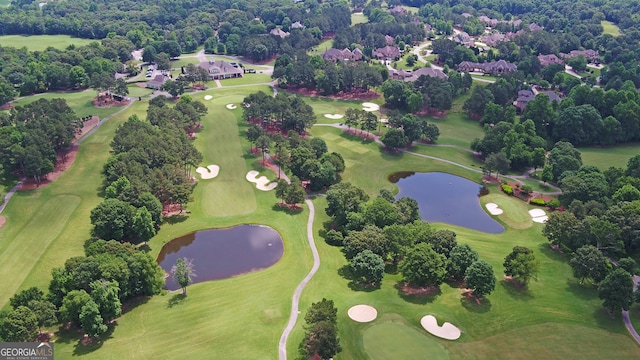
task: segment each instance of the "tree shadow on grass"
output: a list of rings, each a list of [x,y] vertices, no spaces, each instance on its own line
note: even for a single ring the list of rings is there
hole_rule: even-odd
[[[352,291],[371,292],[380,289],[380,283],[372,284],[367,284],[363,283],[357,279],[356,279],[349,266],[350,265],[345,265],[338,269],[338,274],[345,279],[349,281],[348,286]]]
[[[272,206],[272,210],[276,211],[277,212],[282,212],[289,215],[295,215],[299,214],[303,212],[303,208],[300,206],[296,205],[296,207],[284,206],[283,206],[279,203],[277,203]]]
[[[396,262],[392,263],[389,263],[385,264],[385,273],[395,275],[396,273],[397,275],[399,271],[398,267],[398,263],[394,263]]]
[[[75,356],[89,354],[101,348],[105,341],[107,341],[113,337],[113,333],[118,323],[114,321],[108,325],[107,330],[99,339],[87,339],[82,332],[77,326],[72,325],[67,328],[61,327],[55,334],[56,338],[56,342],[68,344],[75,342],[73,354]]]
[[[411,303],[416,304],[424,305],[428,303],[431,303],[437,299],[442,293],[440,287],[432,286],[424,288],[418,288],[412,287],[408,285],[404,282],[397,282],[394,286],[397,290],[399,296],[404,300]]]
[[[567,289],[573,294],[583,300],[592,300],[598,297],[598,292],[596,287],[586,280],[584,284],[579,284],[579,280],[571,278],[568,278],[566,284],[567,282]]]
[[[172,295],[168,300],[167,303],[167,308],[172,308],[176,306],[178,306],[182,304],[186,301],[187,296],[182,294],[182,293]]]
[[[539,245],[539,250],[549,259],[556,261],[566,262],[569,260],[568,259],[567,255],[556,250],[552,249],[548,243],[543,243]]]
[[[499,282],[502,288],[506,290],[507,294],[509,294],[513,299],[517,300],[528,301],[534,299],[534,297],[526,286],[522,286],[515,280],[509,281],[504,279]]]
[[[178,214],[165,218],[164,223],[171,224],[171,225],[184,222],[185,221],[188,219],[188,215],[184,214]]]
[[[473,296],[468,296],[464,293],[460,299],[461,304],[467,311],[477,313],[485,313],[491,310],[492,305],[489,299],[485,298],[478,300]]]
[[[141,305],[145,304],[149,301],[150,297],[148,296],[139,296],[129,300],[122,304],[122,313],[123,315],[136,308]]]

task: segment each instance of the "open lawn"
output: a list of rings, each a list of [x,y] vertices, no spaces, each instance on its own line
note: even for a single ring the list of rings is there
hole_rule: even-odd
[[[320,55],[322,54],[327,50],[333,47],[333,38],[330,38],[322,42],[317,46],[313,48],[306,52],[310,55]]]
[[[186,65],[191,64],[197,65],[200,61],[199,58],[195,57],[186,57],[173,61],[171,61],[171,68],[175,68],[179,69],[184,66],[188,66]]]
[[[68,92],[53,92],[35,95],[23,98],[12,103],[15,106],[22,106],[42,98],[48,99],[61,98],[66,100],[68,106],[72,108],[79,117],[84,117],[92,115],[98,116],[102,118],[118,111],[121,107],[99,108],[95,107],[92,102],[95,98],[97,94],[95,90],[84,90],[86,91]]]
[[[246,85],[253,84],[264,84],[268,83],[272,81],[271,76],[266,74],[245,74],[240,78],[234,78],[222,80],[220,81],[223,87],[224,86]]]
[[[613,23],[609,21],[603,20],[601,21],[601,25],[603,28],[603,34],[608,34],[613,36],[616,37],[621,35],[621,33],[618,27]]]
[[[129,85],[128,86],[129,92],[128,96],[133,97],[142,97],[150,95],[153,91],[154,90],[143,87],[139,86],[136,84],[131,84]]]
[[[604,170],[612,166],[626,168],[628,160],[634,156],[640,154],[640,143],[633,144],[624,144],[605,148],[599,147],[585,147],[577,149],[581,152],[583,163],[587,165],[593,165],[603,170]]]
[[[0,37],[0,44],[4,47],[15,47],[17,48],[26,47],[31,51],[42,51],[50,47],[60,49],[64,49],[71,45],[79,46],[83,46],[95,41],[100,41],[93,39],[88,39],[76,38],[66,35],[33,35],[29,36],[15,35],[4,35]]]
[[[313,197],[316,213],[314,233],[322,264],[301,295],[301,315],[287,344],[288,358],[296,358],[304,334],[303,319],[307,308],[324,297],[334,300],[338,310],[338,327],[343,351],[334,359],[411,358],[400,351],[425,352],[430,358],[481,359],[539,357],[565,359],[604,358],[635,359],[640,349],[628,335],[618,315],[613,319],[604,311],[596,289],[573,278],[566,256],[551,250],[541,232],[543,225],[524,226],[526,205],[499,193],[496,185],[490,185],[488,198],[505,208],[503,223],[514,225],[501,234],[488,234],[440,223],[432,224],[433,229],[449,228],[456,232],[458,242],[470,244],[494,269],[498,280],[495,292],[479,303],[465,297],[458,283],[446,283],[430,295],[405,295],[395,286],[403,278],[392,265],[378,289],[364,289],[351,282],[343,268],[347,263],[340,248],[326,244],[321,236],[329,219],[323,211],[327,205],[325,197]],[[226,110],[227,103],[239,104],[249,93],[260,90],[270,93],[269,86],[249,86],[235,88],[209,90],[191,95],[198,101],[211,94],[213,99],[203,102],[209,109],[194,143],[203,153],[202,165],[219,164],[221,174],[213,180],[199,180],[184,216],[171,217],[149,244],[151,254],[156,257],[163,244],[178,236],[197,230],[253,223],[270,225],[282,235],[285,245],[283,258],[268,269],[223,280],[190,285],[186,299],[174,292],[142,300],[120,317],[102,342],[87,346],[79,345],[79,334],[74,331],[64,331],[55,337],[57,358],[112,359],[162,358],[217,359],[276,359],[278,340],[289,316],[292,292],[312,265],[306,238],[307,208],[296,214],[277,209],[275,193],[258,191],[243,178],[248,170],[257,170],[273,179],[276,175],[259,167],[259,156],[249,155],[241,109]],[[118,125],[134,114],[144,118],[147,104],[143,100],[109,121],[81,146],[75,164],[54,182],[41,189],[18,193],[3,213],[8,222],[0,231],[0,275],[3,279],[0,308],[16,290],[36,285],[45,290],[52,267],[61,266],[67,258],[83,254],[82,244],[90,235],[89,213],[102,199],[97,196],[102,180],[100,172],[109,154],[109,144]],[[387,154],[379,145],[331,127],[313,127],[308,134],[325,139],[329,150],[341,153],[347,166],[342,179],[362,188],[373,197],[383,188],[394,192],[398,190],[386,177],[396,171],[442,171],[479,181],[481,174],[449,164],[405,153]],[[541,264],[539,275],[524,289],[503,279],[502,262],[515,244],[530,247]],[[463,114],[452,113],[436,121],[442,134],[439,142],[467,147],[472,138],[482,136],[482,129]],[[433,313],[440,322],[448,321],[462,329],[462,338],[453,342],[429,336],[420,326],[421,316]],[[413,151],[475,165],[470,153],[456,148],[416,146]],[[363,303],[376,307],[379,318],[368,324],[357,323],[347,318],[348,307]],[[361,102],[345,102],[306,98],[317,112],[338,113],[349,107],[359,107]]]
[[[358,24],[362,23],[366,23],[368,22],[368,18],[362,13],[352,13],[351,16],[351,20],[352,26]]]

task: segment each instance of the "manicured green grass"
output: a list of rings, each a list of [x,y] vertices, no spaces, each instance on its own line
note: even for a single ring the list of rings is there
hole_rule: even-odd
[[[439,144],[449,144],[469,148],[472,141],[476,138],[482,138],[484,135],[483,128],[479,125],[477,121],[470,119],[466,113],[452,110],[441,118],[427,118],[428,121],[436,124],[441,132],[437,142]]]
[[[0,6],[9,6],[11,4],[12,0],[0,0]]]
[[[528,212],[529,208],[525,202],[517,198],[498,193],[493,193],[482,197],[483,206],[487,203],[495,203],[503,210],[502,214],[496,216],[501,222],[514,229],[526,229],[532,226],[533,222],[531,217]]]
[[[385,320],[380,319],[375,321],[372,326],[368,327],[364,332],[363,337],[363,345],[367,354],[374,360],[401,359],[449,359],[448,354],[444,348],[422,329],[416,329],[408,326],[400,322],[381,322]]]
[[[195,57],[185,57],[187,58],[183,58],[173,61],[171,61],[171,68],[177,68],[179,69],[184,66],[186,67],[188,64],[192,64],[196,65],[200,63],[199,58]]]
[[[31,51],[42,51],[49,47],[60,49],[64,49],[71,45],[80,46],[88,45],[90,43],[99,40],[91,39],[74,38],[67,35],[34,35],[30,36],[14,35],[5,35],[0,37],[0,44],[4,47],[15,47],[17,48],[26,47]]]
[[[15,106],[22,106],[42,98],[47,99],[61,98],[66,100],[68,106],[72,108],[78,117],[84,117],[92,115],[98,116],[101,118],[114,113],[121,109],[120,107],[100,108],[95,107],[92,102],[98,93],[92,90],[84,90],[86,91],[70,92],[56,92],[40,94],[23,98],[12,103]]]
[[[351,16],[351,20],[352,26],[358,24],[362,23],[366,23],[368,22],[368,18],[362,13],[352,13]]]
[[[601,21],[601,25],[603,28],[603,34],[608,34],[613,36],[616,37],[621,35],[621,33],[618,27],[613,23],[609,21],[603,20]]]
[[[598,147],[586,147],[577,149],[581,152],[583,163],[587,165],[593,165],[603,170],[604,170],[612,166],[626,168],[628,160],[634,156],[640,154],[640,143],[633,144],[627,144],[604,148]]]
[[[144,88],[146,87],[141,87],[135,84],[131,84],[129,85],[128,86],[129,92],[129,96],[132,97],[144,97],[150,95],[153,91],[152,89]]]
[[[333,38],[330,38],[320,43],[319,45],[308,51],[306,52],[310,55],[319,55],[323,54],[326,50],[331,49],[333,46]]]
[[[266,74],[244,74],[242,78],[237,78],[225,79],[220,81],[223,86],[247,85],[250,84],[263,84],[268,83],[272,81],[271,76]]]

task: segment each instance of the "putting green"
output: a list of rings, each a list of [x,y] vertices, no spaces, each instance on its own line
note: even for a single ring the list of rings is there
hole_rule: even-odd
[[[364,332],[363,339],[364,348],[371,359],[377,360],[400,359],[449,359],[449,355],[442,345],[415,329],[401,323],[395,322],[388,322],[370,327]]]
[[[513,197],[498,193],[484,195],[482,198],[483,207],[485,203],[496,203],[503,212],[503,213],[497,216],[500,220],[510,227],[516,229],[525,229],[531,227],[533,223],[531,217],[528,213],[528,205],[523,201]]]

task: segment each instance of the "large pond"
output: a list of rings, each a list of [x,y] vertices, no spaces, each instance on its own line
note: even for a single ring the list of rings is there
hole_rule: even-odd
[[[419,209],[422,219],[431,222],[442,222],[488,233],[500,233],[504,231],[504,227],[483,210],[478,198],[487,190],[476,183],[461,177],[445,173],[435,172],[427,173],[401,172],[389,176],[390,181],[397,184],[399,191],[397,198],[408,197],[415,199],[419,204]]]
[[[266,268],[276,263],[283,256],[283,242],[278,232],[269,227],[257,225],[242,225],[231,228],[203,230],[174,239],[163,246],[157,260],[160,266],[166,273],[170,273],[177,259],[183,257],[192,259],[196,276],[192,279],[194,283],[225,278]],[[166,280],[166,289],[175,290],[181,288],[171,275]]]

